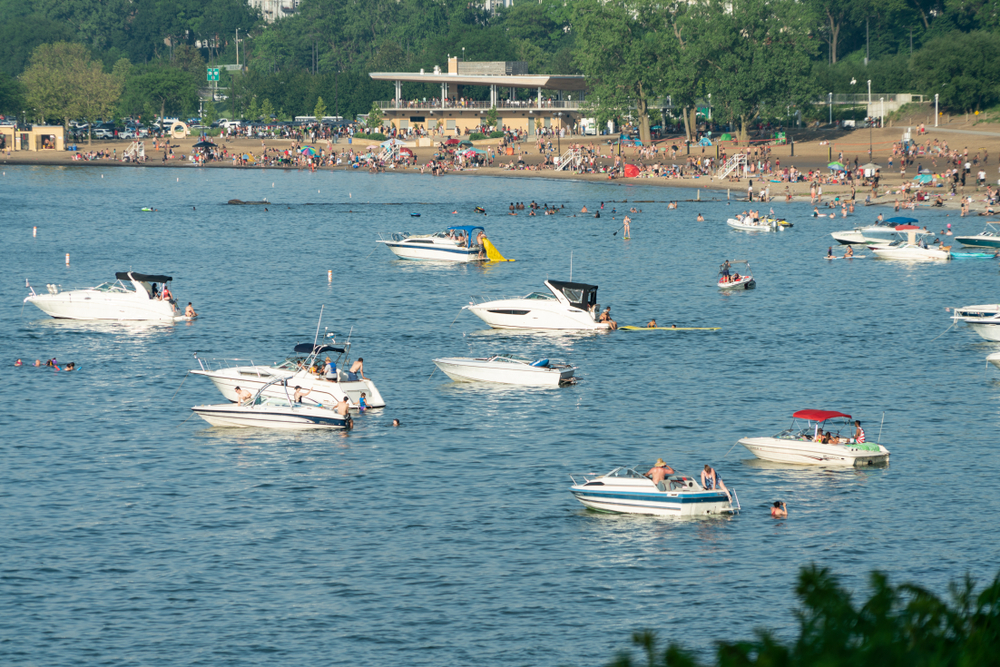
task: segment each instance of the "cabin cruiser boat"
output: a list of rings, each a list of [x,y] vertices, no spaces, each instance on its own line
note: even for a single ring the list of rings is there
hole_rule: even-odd
[[[364,392],[367,406],[371,408],[385,407],[385,402],[374,383],[371,379],[362,379],[347,371],[350,366],[349,354],[350,342],[342,344],[301,344],[294,347],[295,355],[274,366],[263,366],[246,359],[202,359],[196,355],[200,368],[189,372],[193,374],[208,377],[227,400],[234,402],[238,400],[236,387],[253,392],[267,385],[265,397],[284,398],[286,388],[271,384],[274,379],[287,379],[289,388],[299,386],[311,392],[302,401],[308,404],[333,404],[347,397],[354,407],[359,406],[360,393]],[[336,377],[328,378],[312,370],[318,366],[320,370],[323,365],[321,358],[331,354],[337,355],[333,361]]]
[[[24,303],[31,303],[53,318],[81,320],[149,321],[182,321],[191,319],[176,308],[176,300],[163,300],[155,285],[173,281],[169,275],[149,275],[128,271],[115,273],[116,281],[103,283],[97,287],[62,291],[60,285],[47,284],[47,293],[38,295],[28,283],[27,285],[32,294],[24,299]]]
[[[861,466],[888,463],[890,452],[878,443],[857,442],[851,435],[851,415],[833,411],[806,409],[793,413],[793,423],[791,427],[772,437],[757,437],[743,438],[738,441],[759,459],[773,462],[809,465],[838,466]],[[832,437],[824,443],[825,432],[832,432]],[[799,423],[800,419],[805,421],[804,426]],[[841,431],[845,432],[845,437],[840,436]]]
[[[956,322],[964,322],[984,339],[991,341],[1000,342],[1000,304],[982,304],[953,309],[952,320]]]
[[[947,260],[951,258],[950,251],[950,246],[944,246],[930,247],[922,240],[918,242],[917,237],[921,229],[913,225],[899,225],[895,228],[897,232],[906,234],[906,240],[898,240],[888,244],[868,245],[869,249],[880,259],[912,260]]]
[[[727,224],[731,227],[738,230],[768,232],[780,230],[784,230],[787,225],[785,221],[774,218],[753,218],[749,216],[739,216],[736,218],[731,218],[727,220]]]
[[[736,290],[745,290],[754,289],[756,286],[748,260],[732,260],[720,265],[718,285],[719,289],[727,291]]]
[[[599,321],[599,306],[597,302],[597,286],[579,283],[547,280],[543,282],[550,292],[533,292],[524,297],[475,302],[463,307],[479,317],[493,329],[568,330],[596,330],[609,329],[611,324]]]
[[[483,228],[476,226],[452,226],[443,231],[427,235],[411,235],[405,232],[394,233],[388,238],[381,238],[375,242],[385,244],[398,258],[411,260],[430,260],[460,262],[484,261],[488,259],[484,243],[485,237]]]
[[[253,397],[243,402],[192,406],[192,410],[212,426],[235,427],[252,427],[301,430],[308,429],[350,429],[353,425],[350,415],[341,415],[332,408],[314,404],[296,403],[286,378],[274,378],[260,387]]]
[[[830,235],[842,245],[860,245],[873,243],[880,244],[887,244],[896,239],[896,228],[900,225],[912,225],[918,222],[916,219],[904,217],[894,217],[889,219],[875,222],[871,225],[856,227],[852,230],[835,232]],[[917,236],[922,237],[933,235],[929,230],[921,230],[917,232]]]
[[[979,247],[1000,248],[1000,230],[996,227],[995,223],[991,223],[986,226],[983,232],[974,236],[955,236],[955,240],[964,246],[971,247]]]
[[[670,475],[659,486],[633,468],[620,466],[603,475],[588,473],[570,475],[573,484],[570,490],[577,500],[590,509],[607,512],[667,516],[697,516],[728,513],[733,513],[741,509],[734,489],[705,489],[693,478],[677,474]]]
[[[567,364],[552,364],[547,357],[533,361],[505,354],[500,354],[481,358],[458,357],[433,359],[434,364],[454,381],[475,381],[527,386],[556,386],[573,381],[576,368]]]

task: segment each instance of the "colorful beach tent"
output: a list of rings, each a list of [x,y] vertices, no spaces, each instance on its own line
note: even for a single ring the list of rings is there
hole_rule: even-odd
[[[838,161],[834,161],[827,165],[829,169],[836,171],[843,171],[846,167]]]
[[[712,146],[712,144],[711,140],[707,137],[703,137],[699,140],[698,145],[703,146]]]

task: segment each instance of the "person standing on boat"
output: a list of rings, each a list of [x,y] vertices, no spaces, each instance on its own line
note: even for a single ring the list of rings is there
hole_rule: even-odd
[[[359,377],[363,380],[369,379],[364,376],[363,367],[363,358],[359,357],[352,365],[349,371],[348,381],[358,381]]]
[[[666,464],[662,458],[658,458],[654,465],[646,474],[657,487],[659,488],[661,484],[668,475],[674,474],[674,469]]]
[[[863,429],[859,420],[855,420],[856,431],[854,436],[855,442],[861,444],[865,443],[865,433]]]
[[[293,395],[293,402],[297,404],[302,404],[302,398],[311,393],[311,390],[303,390],[298,384],[295,388],[295,391]]]
[[[723,282],[729,282],[730,274],[730,269],[731,265],[729,259],[725,259],[722,268],[722,272]]]

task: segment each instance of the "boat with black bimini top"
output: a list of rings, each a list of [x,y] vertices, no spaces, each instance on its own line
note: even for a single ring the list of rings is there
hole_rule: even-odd
[[[610,328],[610,323],[599,321],[599,307],[597,297],[598,286],[581,283],[547,280],[543,282],[550,292],[534,292],[522,297],[475,301],[464,307],[495,329],[560,330],[564,331],[605,330]]]
[[[858,466],[884,464],[888,463],[890,452],[878,443],[866,443],[863,429],[858,438],[852,437],[851,415],[835,411],[807,409],[794,412],[792,426],[772,437],[746,437],[737,441],[757,457],[767,461],[805,465],[840,466]],[[805,420],[801,425],[797,420]]]
[[[107,282],[91,288],[85,288],[62,291],[61,285],[47,284],[47,293],[37,294],[26,280],[26,285],[31,293],[23,302],[32,304],[53,318],[80,320],[146,321],[176,322],[193,319],[177,309],[176,303],[165,284],[173,280],[171,276],[156,274],[143,274],[131,271],[115,273],[115,282]],[[163,298],[163,290],[157,290],[157,283],[166,290],[167,298]]]
[[[694,478],[676,474],[671,475],[658,485],[633,467],[619,466],[605,474],[589,473],[575,473],[570,475],[572,482],[571,492],[577,500],[590,509],[604,512],[683,517],[725,514],[731,514],[741,509],[735,489],[705,489]]]

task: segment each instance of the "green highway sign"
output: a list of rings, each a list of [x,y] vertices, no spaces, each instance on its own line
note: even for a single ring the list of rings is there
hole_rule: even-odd
[[[207,68],[207,81],[219,81],[219,72],[220,72],[219,68]]]

